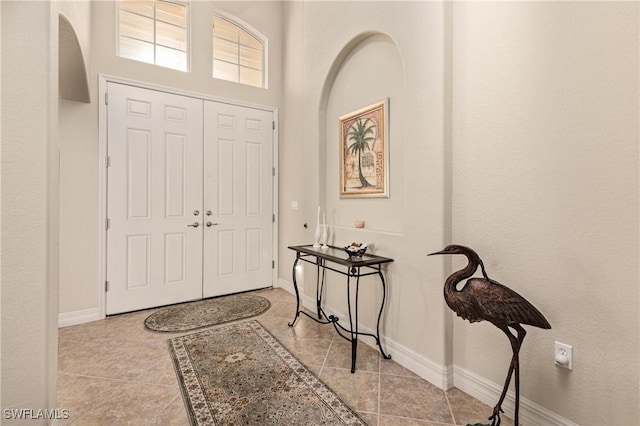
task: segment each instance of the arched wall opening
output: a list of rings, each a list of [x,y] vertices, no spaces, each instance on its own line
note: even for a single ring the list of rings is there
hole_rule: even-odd
[[[319,154],[319,189],[320,199],[327,213],[327,221],[338,227],[352,228],[355,219],[365,219],[367,229],[383,232],[403,233],[403,222],[402,218],[403,192],[404,122],[404,70],[402,58],[395,42],[387,35],[380,33],[367,33],[353,39],[336,58],[327,76],[319,110],[320,141]],[[388,121],[389,137],[389,198],[340,199],[340,150],[339,117],[386,99],[389,101]]]
[[[319,175],[318,184],[319,201],[329,226],[328,245],[342,246],[355,241],[367,243],[373,252],[385,253],[388,247],[397,247],[405,231],[403,214],[404,200],[403,182],[405,173],[403,165],[405,156],[404,141],[405,70],[398,46],[392,38],[380,32],[366,32],[350,40],[336,57],[328,71],[320,98],[318,122],[319,141],[318,152]],[[341,165],[340,117],[383,100],[388,100],[388,134],[389,196],[372,198],[341,198],[340,183]],[[360,289],[360,322],[370,329],[375,329],[378,311],[383,295],[379,283],[372,278],[365,278],[366,283]],[[345,298],[336,292],[327,295],[327,304],[339,312],[348,312]],[[356,229],[353,224],[357,220],[363,220],[366,227]],[[386,277],[391,284],[395,278],[395,273],[390,270]],[[385,306],[390,319],[393,315],[394,306]],[[328,281],[340,280],[340,277],[329,276]],[[336,281],[333,285],[338,286],[342,283]],[[396,295],[394,303],[401,299]]]
[[[86,103],[91,103],[89,90],[87,73],[84,59],[80,45],[75,31],[69,20],[60,12],[59,20],[59,96],[63,99]]]

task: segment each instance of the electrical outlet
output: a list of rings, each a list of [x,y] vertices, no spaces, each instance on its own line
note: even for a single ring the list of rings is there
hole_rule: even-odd
[[[565,368],[572,370],[572,346],[555,341],[554,356],[555,364],[560,367]]]

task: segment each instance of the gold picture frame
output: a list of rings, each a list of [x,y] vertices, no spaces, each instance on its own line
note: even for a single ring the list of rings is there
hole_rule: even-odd
[[[385,99],[376,103],[339,117],[340,147],[340,198],[362,198],[389,197],[389,175],[388,120],[389,100]]]

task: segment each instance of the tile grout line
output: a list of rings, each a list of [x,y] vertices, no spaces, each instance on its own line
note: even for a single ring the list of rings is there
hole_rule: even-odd
[[[449,399],[446,391],[443,391],[445,397],[449,410],[451,417],[453,421],[453,424],[457,424],[457,422]]]
[[[336,336],[334,335],[331,340],[322,364],[320,370],[319,374],[320,378],[325,368],[326,363],[332,348],[334,340]]]
[[[103,380],[117,382],[131,383],[138,384],[144,384],[149,385],[160,386],[168,388],[175,388],[178,386],[174,384],[169,384],[150,382],[136,380],[139,376],[134,379],[123,379],[107,377],[99,376],[84,374],[72,373],[62,372],[58,372],[58,374],[82,378]]]
[[[454,426],[457,424],[453,423],[446,423],[424,419],[409,417],[390,414],[386,414],[387,417],[396,419],[409,420],[427,424],[430,425]]]
[[[179,389],[178,395],[177,395],[164,405],[164,407],[160,410],[158,412],[153,418],[152,420],[160,420],[162,415],[167,409],[170,405],[174,403],[178,398],[182,399],[182,395],[181,392],[183,392]]]

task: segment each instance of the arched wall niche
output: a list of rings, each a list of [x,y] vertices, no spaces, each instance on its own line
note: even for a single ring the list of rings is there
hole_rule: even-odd
[[[85,63],[81,48],[75,31],[70,21],[61,13],[59,15],[59,94],[61,98],[78,102],[89,103],[91,102],[88,84],[88,80]]]
[[[396,42],[388,35],[380,32],[365,32],[354,38],[340,51],[329,70],[324,84],[319,107],[319,197],[327,213],[327,222],[334,226],[338,243],[342,243],[339,233],[339,229],[352,228],[355,219],[364,219],[366,229],[377,232],[400,234],[404,233],[402,216],[403,198],[402,186],[404,179],[403,162],[404,106],[405,100],[404,67],[402,58]],[[384,99],[389,99],[389,183],[390,187],[389,198],[340,199],[340,160],[339,117]],[[344,238],[349,238],[345,233]]]

